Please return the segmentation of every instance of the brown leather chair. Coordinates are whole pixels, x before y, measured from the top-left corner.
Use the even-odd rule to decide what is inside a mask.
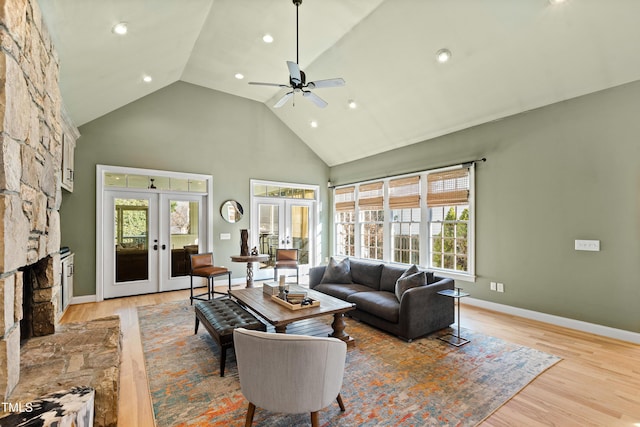
[[[213,278],[226,275],[228,276],[228,289],[231,290],[231,273],[227,268],[223,267],[214,266],[212,253],[203,253],[201,254],[194,254],[190,255],[190,276],[191,286],[190,301],[192,306],[194,299],[199,300],[210,300],[215,294],[228,295],[227,293],[215,291]],[[194,294],[193,276],[198,277],[203,277],[207,279],[207,292],[195,295]]]
[[[277,273],[279,269],[296,269],[296,283],[299,283],[299,277],[298,254],[298,249],[276,249],[276,259],[274,267],[274,281],[277,281]]]

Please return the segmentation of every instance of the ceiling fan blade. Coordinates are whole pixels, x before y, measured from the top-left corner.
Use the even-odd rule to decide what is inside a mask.
[[[287,61],[287,65],[289,70],[290,76],[291,81],[297,84],[301,83],[302,81],[299,65],[296,63],[291,61]]]
[[[318,81],[309,82],[306,86],[311,89],[317,88],[336,87],[345,86],[345,81],[341,78],[332,78],[334,79],[316,80]]]
[[[313,93],[309,91],[303,91],[303,96],[309,99],[310,100],[319,107],[322,108],[327,107],[328,103]]]
[[[273,83],[255,82],[248,82],[248,84],[253,85],[273,86],[283,88],[286,87],[290,87],[289,85]]]
[[[288,100],[290,98],[293,96],[293,91],[289,91],[291,92],[287,92],[274,106],[274,108],[279,108],[283,106]]]

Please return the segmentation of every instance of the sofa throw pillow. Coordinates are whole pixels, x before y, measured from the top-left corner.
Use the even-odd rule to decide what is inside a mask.
[[[332,257],[331,258],[326,268],[320,283],[321,284],[327,283],[332,284],[347,284],[352,283],[351,277],[350,264],[349,258],[346,258],[339,262]]]
[[[426,282],[426,275],[424,271],[420,271],[416,265],[412,265],[409,269],[406,270],[396,282],[395,290],[395,294],[399,302],[400,301],[403,293],[408,289],[424,285]]]

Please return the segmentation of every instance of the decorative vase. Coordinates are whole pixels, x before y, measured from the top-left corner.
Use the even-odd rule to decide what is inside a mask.
[[[240,230],[241,240],[241,250],[240,255],[243,256],[248,256],[249,254],[248,241],[248,230],[246,229],[242,229]]]

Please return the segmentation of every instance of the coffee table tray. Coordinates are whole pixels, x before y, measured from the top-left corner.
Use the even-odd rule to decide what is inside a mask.
[[[304,305],[304,306],[299,303],[297,304],[292,304],[280,298],[276,295],[271,295],[271,299],[275,302],[291,310],[298,310],[308,308],[316,307],[320,306],[320,301],[318,300],[313,300],[312,298],[312,303],[308,305]]]

